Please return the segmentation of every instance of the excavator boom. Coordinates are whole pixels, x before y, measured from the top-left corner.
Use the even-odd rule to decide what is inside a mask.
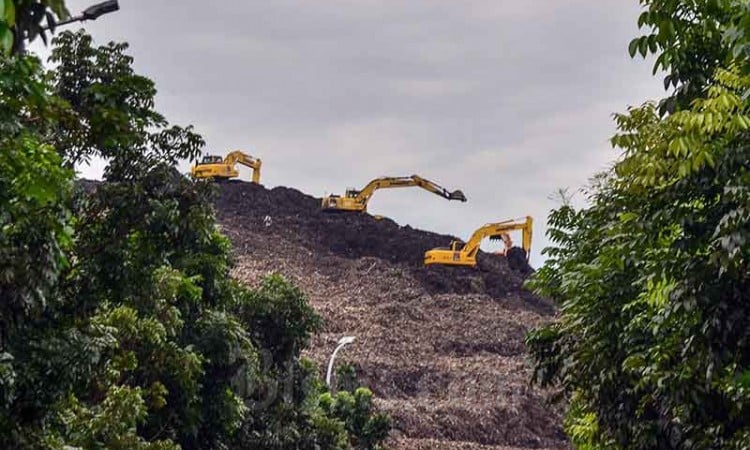
[[[243,165],[252,169],[252,183],[260,184],[260,172],[262,163],[260,159],[251,156],[241,151],[237,150],[229,153],[223,160],[220,156],[212,155],[205,156],[201,161],[191,168],[191,175],[195,178],[199,179],[222,180],[238,177],[239,173],[236,168],[237,163]]]
[[[331,195],[327,196],[322,199],[322,208],[326,211],[344,211],[365,212],[369,201],[374,192],[379,189],[406,187],[420,187],[426,190],[449,200],[468,201],[462,191],[458,190],[451,192],[435,183],[425,179],[417,175],[413,175],[409,177],[383,177],[377,178],[371,181],[361,190],[351,189],[347,190],[345,196]]]
[[[533,220],[531,216],[527,216],[522,220],[510,220],[501,222],[486,224],[475,231],[467,242],[461,248],[455,241],[449,249],[439,248],[430,250],[425,253],[424,265],[438,264],[466,266],[476,266],[476,257],[482,240],[486,238],[495,239],[502,239],[507,243],[511,243],[508,233],[515,230],[519,230],[523,232],[522,243],[522,248],[527,260],[531,247]],[[506,248],[506,252],[511,249]]]
[[[260,173],[262,162],[259,158],[254,158],[241,151],[232,151],[225,158],[224,163],[233,167],[238,163],[252,169],[252,182],[258,184],[260,181]]]

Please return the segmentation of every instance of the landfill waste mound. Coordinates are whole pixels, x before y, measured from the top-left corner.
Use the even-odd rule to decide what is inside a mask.
[[[569,449],[563,431],[560,411],[548,402],[551,394],[529,386],[530,373],[523,338],[530,328],[553,319],[555,306],[521,288],[524,280],[532,270],[522,257],[480,253],[477,268],[422,265],[424,251],[449,244],[455,237],[418,230],[366,214],[321,212],[319,199],[285,187],[269,188],[237,181],[219,184],[215,205],[222,230],[232,241],[236,263],[234,277],[253,286],[266,274],[278,272],[294,281],[308,294],[311,304],[325,320],[324,330],[314,338],[307,355],[323,367],[340,337],[350,335],[357,339],[340,353],[336,364],[352,364],[362,382],[377,394],[376,407],[390,414],[395,421],[390,446],[405,449]]]

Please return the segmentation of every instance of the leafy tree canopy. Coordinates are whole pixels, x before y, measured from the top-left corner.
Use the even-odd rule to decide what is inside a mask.
[[[38,35],[47,44],[47,30],[53,31],[58,19],[65,19],[69,17],[69,13],[66,8],[64,0],[0,0],[0,54],[7,55],[11,53],[17,54],[23,51],[26,41],[33,41]]]
[[[632,41],[630,53],[657,53],[657,67],[666,69],[668,85],[676,89],[664,103],[649,102],[615,116],[618,130],[611,143],[623,153],[613,169],[594,178],[587,194],[590,206],[577,211],[566,203],[549,217],[549,235],[555,245],[545,251],[550,258],[529,284],[536,292],[556,299],[563,308],[559,322],[533,331],[527,339],[536,365],[535,380],[543,384],[561,386],[570,401],[566,426],[575,446],[591,449],[672,449],[747,448],[750,444],[750,248],[750,78],[746,54],[748,10],[745,2],[726,0],[643,0],[644,12],[639,22],[652,28],[654,33]]]
[[[154,108],[155,87],[150,80],[133,72],[125,43],[96,47],[87,34],[65,32],[55,39],[52,57],[57,69],[48,73],[34,57],[17,55],[0,59],[0,283],[0,448],[115,448],[148,450],[222,448],[376,448],[388,434],[389,419],[372,413],[371,393],[365,389],[329,395],[318,379],[316,368],[299,356],[321,323],[302,292],[278,275],[267,277],[257,289],[249,290],[230,279],[230,243],[217,229],[211,206],[212,186],[187,179],[173,168],[175,161],[198,156],[204,141],[189,127],[172,126]],[[63,2],[0,1],[5,19],[0,38],[9,30],[21,35],[20,13],[40,3],[61,17]],[[75,181],[72,166],[94,157],[106,158],[105,183]],[[6,12],[9,4],[16,8],[15,26]]]

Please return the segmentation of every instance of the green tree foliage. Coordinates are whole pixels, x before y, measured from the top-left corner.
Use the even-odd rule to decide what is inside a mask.
[[[0,304],[0,339],[5,338],[12,328],[21,324],[24,316],[45,306],[60,270],[65,263],[62,246],[69,244],[69,232],[67,228],[66,210],[59,205],[70,190],[71,172],[61,168],[60,158],[52,147],[43,143],[39,136],[25,129],[24,123],[51,113],[50,105],[45,98],[42,84],[38,78],[29,78],[28,74],[38,70],[36,63],[13,60],[0,60],[0,69],[6,76],[0,78],[0,122],[2,126],[0,144],[4,154],[0,164],[0,270],[1,277],[0,295],[4,301]]]
[[[732,1],[642,1],[646,5],[647,23],[672,31],[658,43],[659,58],[676,82],[673,113],[665,116],[653,101],[615,116],[619,131],[611,141],[623,154],[612,170],[595,178],[587,194],[590,206],[579,211],[566,204],[551,214],[548,233],[555,246],[546,250],[549,260],[529,284],[533,289],[558,301],[563,311],[559,322],[533,331],[526,340],[536,364],[535,379],[545,385],[560,385],[571,400],[565,425],[575,445],[583,449],[737,449],[750,447],[750,245],[750,110],[748,65],[742,51],[734,51],[745,39],[734,25],[747,20],[747,9]]]
[[[360,386],[356,368],[351,364],[340,364],[335,371],[334,383],[337,389],[353,392]]]
[[[33,41],[38,35],[47,43],[46,28],[53,30],[58,19],[65,19],[69,17],[69,13],[65,6],[64,0],[0,0],[0,54],[7,55],[11,53],[17,54],[22,52],[26,41]]]
[[[313,375],[314,369],[309,361],[302,360],[299,365],[299,369],[291,373],[299,376],[290,377],[290,371],[285,374],[286,386],[284,394],[295,396],[298,392],[305,393],[303,398],[295,399],[293,403],[300,401],[306,406],[300,411],[289,407],[289,402],[281,402],[275,399],[263,406],[261,415],[256,415],[254,421],[248,421],[241,432],[237,445],[238,449],[281,449],[312,448],[372,450],[382,449],[382,442],[387,438],[391,428],[391,420],[389,416],[374,411],[372,391],[358,384],[355,372],[347,371],[352,377],[350,389],[343,389],[335,393],[329,392],[325,385]]]
[[[390,418],[381,414],[372,415],[372,393],[368,388],[360,387],[353,392],[343,390],[333,395],[325,393],[320,396],[320,404],[327,417],[333,417],[344,423],[345,429],[353,439],[354,448],[361,450],[369,450],[378,448],[379,443],[386,438],[390,430]]]
[[[630,56],[656,54],[654,74],[661,70],[667,73],[664,79],[665,89],[673,89],[672,94],[660,103],[660,113],[672,112],[680,108],[688,107],[693,98],[702,94],[703,90],[713,77],[715,70],[720,67],[726,67],[732,57],[732,53],[726,41],[732,37],[728,33],[738,14],[740,14],[746,2],[739,0],[639,0],[644,9],[638,19],[638,26],[647,30],[645,34],[632,40],[629,46]]]
[[[126,54],[127,43],[113,43],[100,47],[93,46],[91,37],[80,31],[76,33],[66,32],[57,37],[50,61],[57,65],[54,75],[55,94],[69,103],[71,115],[53,132],[53,143],[71,165],[89,161],[93,155],[108,159],[105,176],[110,181],[123,181],[137,178],[158,164],[173,165],[179,160],[196,159],[204,144],[203,139],[192,131],[192,127],[169,126],[165,118],[154,109],[155,86],[151,80],[134,72],[132,68],[132,58]]]
[[[256,290],[248,290],[230,279],[230,242],[217,230],[210,203],[212,186],[187,179],[172,167],[177,160],[197,157],[204,141],[188,127],[171,126],[154,108],[155,85],[133,71],[123,43],[96,47],[85,33],[61,33],[51,54],[58,68],[47,75],[34,57],[0,59],[0,140],[3,150],[0,167],[0,448],[172,449],[235,448],[375,448],[388,434],[381,417],[369,425],[372,394],[360,393],[353,409],[326,409],[316,368],[299,356],[321,323],[301,291],[279,276],[267,277]],[[71,165],[97,157],[106,158],[105,183],[74,182]]]
[[[351,437],[355,448],[362,450],[380,449],[380,444],[389,434],[391,427],[390,417],[381,413],[373,414],[373,407],[372,403],[373,395],[371,391],[360,383],[355,366],[348,364],[342,364],[337,369],[334,383],[337,392],[333,393],[325,392],[320,396],[320,405],[328,417],[335,417],[344,422],[347,431]]]
[[[0,430],[0,446],[10,448],[4,441],[13,426],[21,418],[28,417],[33,398],[19,399],[27,383],[26,372],[16,370],[24,363],[15,346],[24,342],[30,334],[45,332],[35,326],[44,311],[59,302],[58,291],[59,280],[68,262],[64,252],[71,246],[70,211],[63,204],[71,189],[72,172],[62,168],[60,158],[55,149],[44,143],[41,136],[24,126],[26,122],[53,116],[39,73],[39,62],[1,59],[0,64],[0,121],[3,130],[0,134],[0,146],[3,152],[0,164],[0,400]]]

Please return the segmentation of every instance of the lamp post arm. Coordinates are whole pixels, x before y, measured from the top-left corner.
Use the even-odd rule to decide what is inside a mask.
[[[80,15],[79,16],[71,17],[65,20],[55,23],[54,27],[56,28],[60,26],[80,21],[82,22],[86,20],[87,20],[84,16]],[[43,30],[49,30],[52,28],[48,25],[40,28]]]

